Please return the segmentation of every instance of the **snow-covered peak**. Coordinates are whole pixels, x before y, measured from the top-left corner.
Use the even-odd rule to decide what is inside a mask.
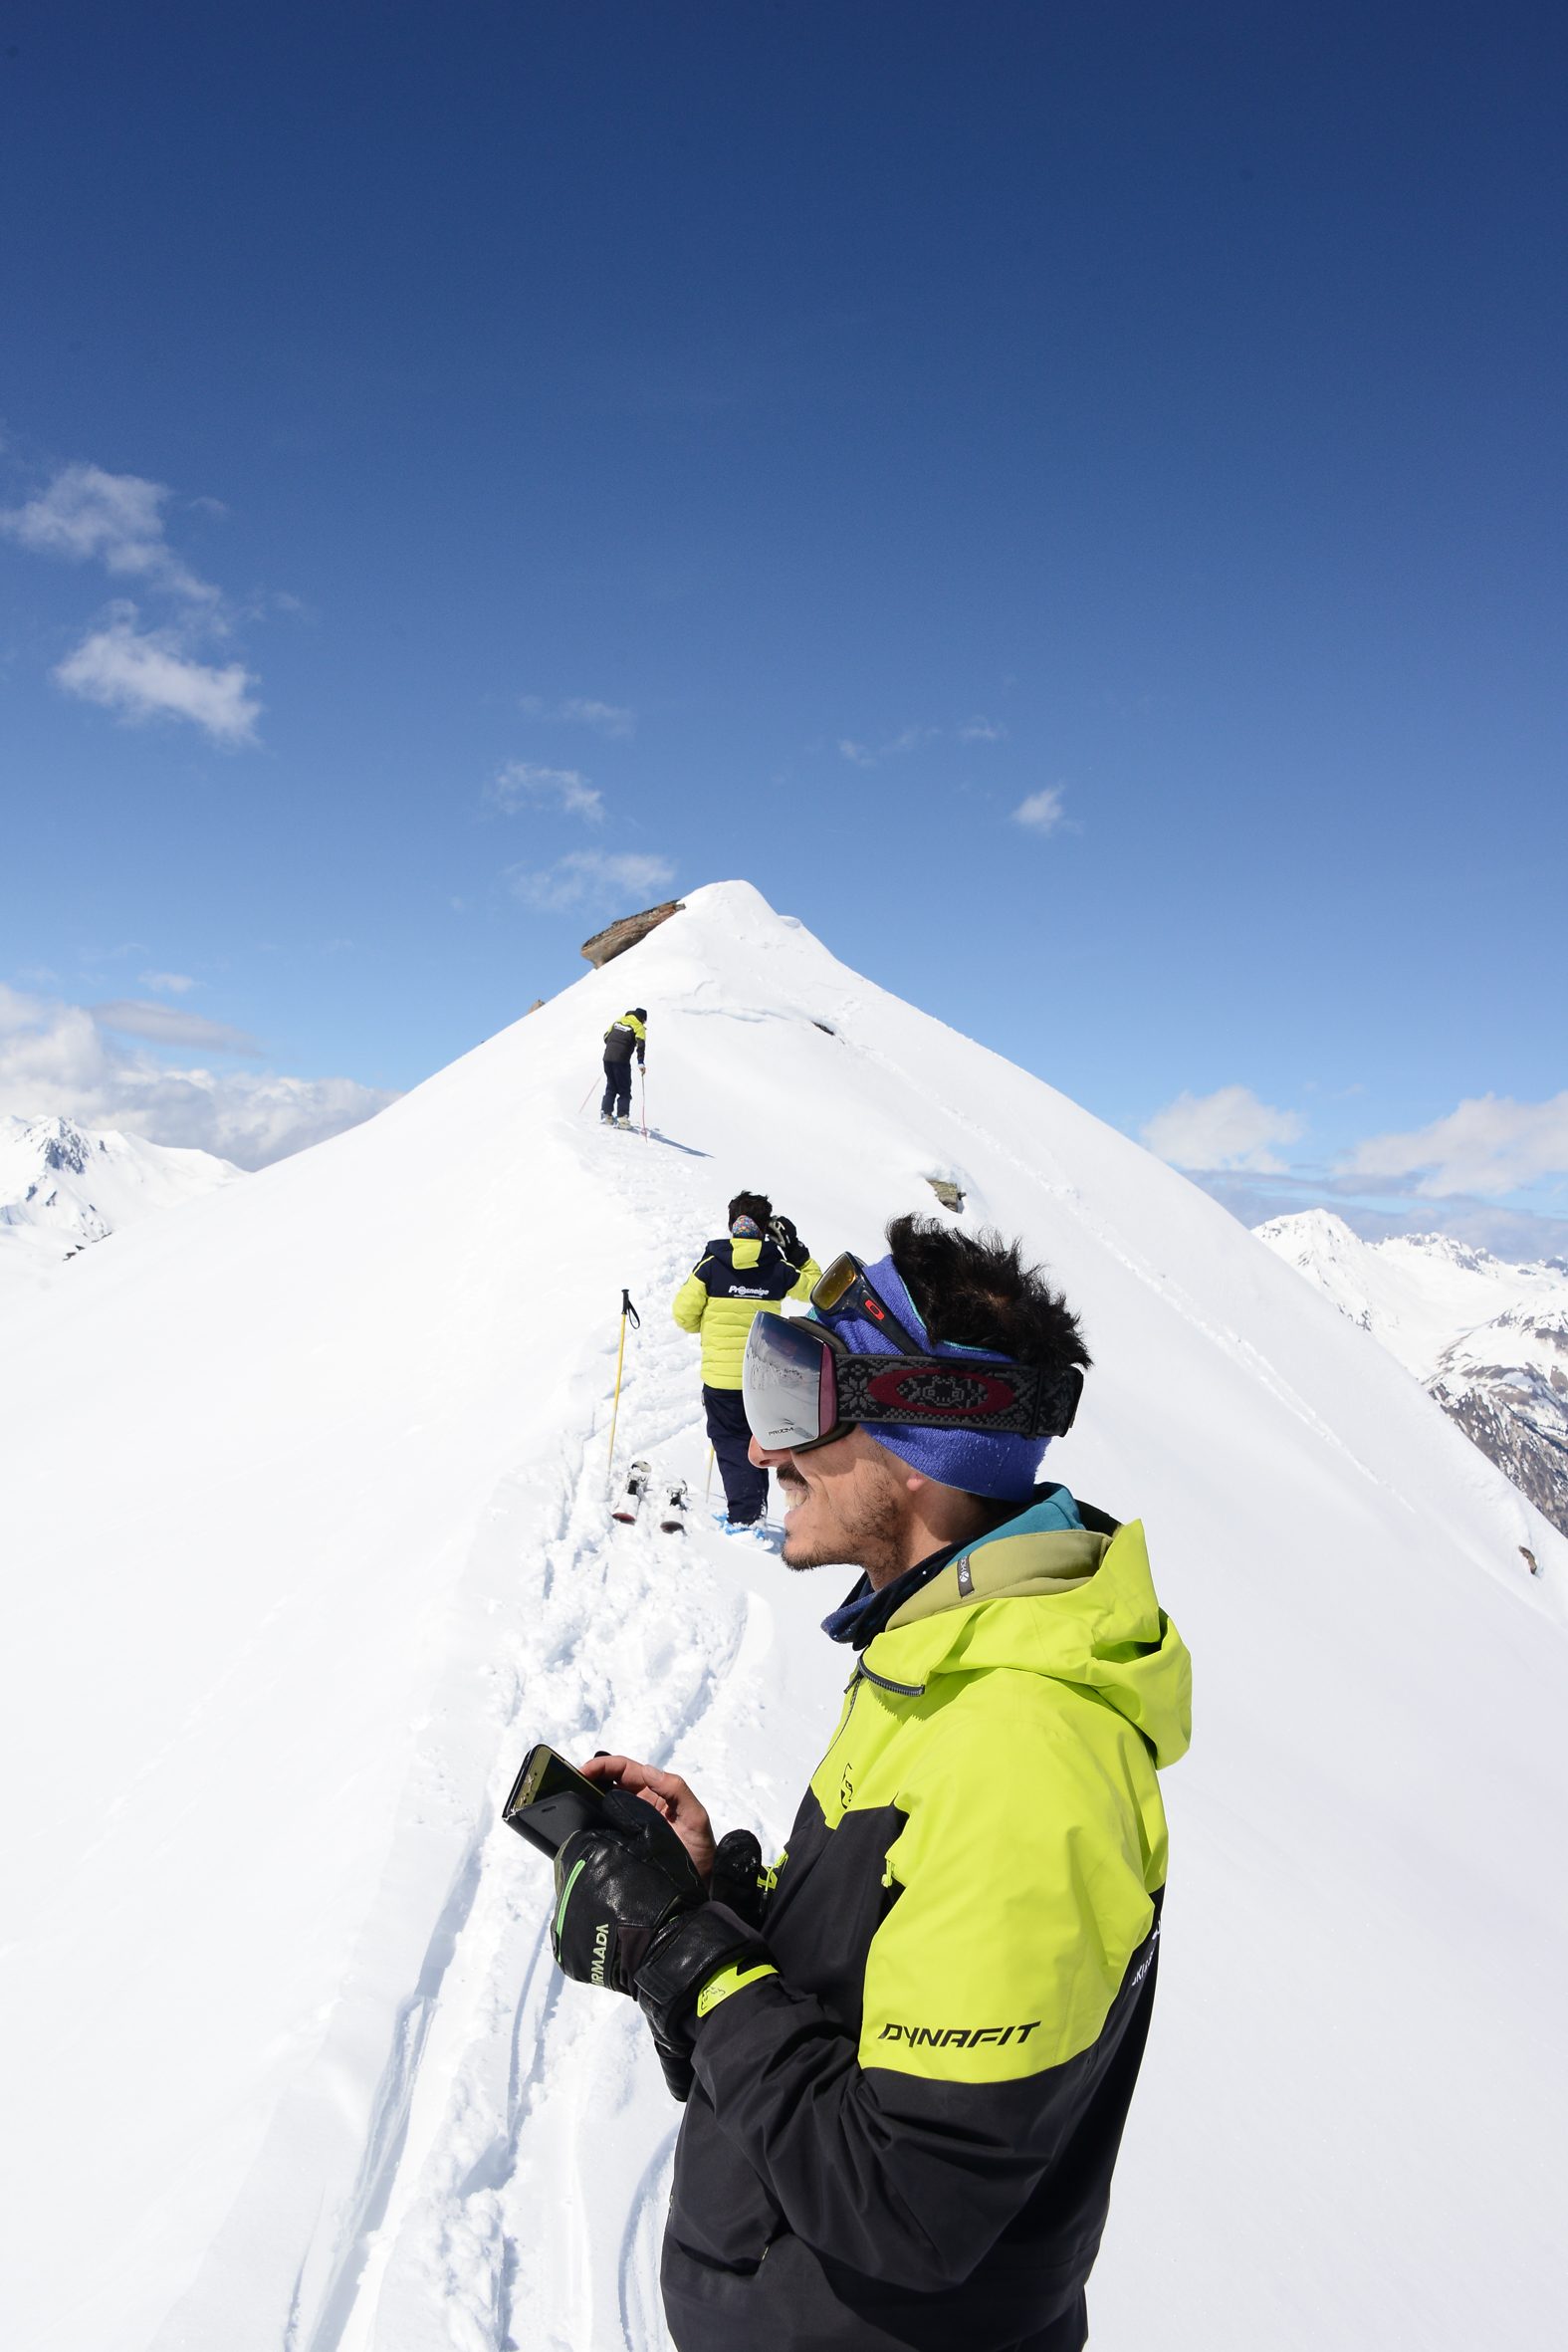
[[[1397,1236],[1373,1244],[1362,1240],[1333,1212],[1314,1209],[1269,1221],[1254,1230],[1258,1239],[1320,1289],[1350,1319],[1369,1331],[1419,1379],[1430,1380],[1447,1350],[1462,1332],[1489,1321],[1511,1306],[1568,1302],[1568,1271],[1559,1263],[1511,1264],[1441,1234]]]
[[[243,1174],[233,1164],[200,1150],[160,1146],[119,1131],[88,1131],[67,1118],[0,1115],[0,1277],[42,1274],[76,1252],[148,1215],[208,1193]]]
[[[61,2352],[379,2352],[442,2345],[664,2352],[656,2259],[675,2119],[634,2004],[558,1982],[549,1957],[550,1874],[497,1819],[526,1747],[622,1747],[684,1772],[719,1818],[781,1846],[851,1663],[816,1630],[849,1574],[800,1575],[713,1530],[613,1529],[606,1495],[623,1285],[642,1315],[627,1337],[614,1456],[704,1489],[698,1349],[668,1307],[733,1191],[764,1187],[817,1253],[876,1253],[892,1212],[933,1207],[932,1176],[964,1193],[963,1222],[1020,1234],[1081,1312],[1095,1360],[1076,1427],[1046,1466],[1092,1503],[1146,1525],[1159,1592],[1196,1658],[1195,1748],[1166,1783],[1173,1843],[1158,2011],[1092,2296],[1096,2345],[1180,2352],[1346,2352],[1549,2341],[1562,2283],[1539,2220],[1562,2202],[1558,2072],[1544,2056],[1568,1898],[1550,1857],[1567,1802],[1568,1545],[1386,1356],[1189,1181],[1043,1083],[856,974],[744,883],[703,888],[648,938],[357,1128],[80,1257],[47,1299],[20,1299],[0,1359],[8,1590],[0,1667],[0,1884],[6,1891],[0,2102],[18,2158],[0,2205],[8,2340]],[[648,1007],[647,1140],[597,1124],[601,1033],[631,1003]]]

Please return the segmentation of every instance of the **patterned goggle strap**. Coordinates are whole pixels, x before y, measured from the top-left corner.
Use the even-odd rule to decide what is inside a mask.
[[[1082,1391],[1083,1375],[1076,1367],[1050,1382],[1036,1367],[992,1361],[967,1362],[949,1357],[840,1354],[835,1350],[836,1401],[840,1422],[973,1428],[991,1434],[1028,1437],[1065,1435],[1072,1425]]]

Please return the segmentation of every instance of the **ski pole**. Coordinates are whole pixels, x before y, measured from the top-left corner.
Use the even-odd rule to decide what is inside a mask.
[[[580,1113],[581,1109],[585,1107],[590,1096],[593,1090],[593,1084],[590,1082],[590,1086],[579,1105],[578,1116]]]
[[[711,1483],[715,1457],[715,1449],[711,1446],[708,1466],[707,1481],[705,1487],[705,1510],[711,1501]]]
[[[633,1328],[640,1328],[640,1318],[629,1298],[629,1293],[623,1288],[622,1294],[621,1324],[608,1459],[606,1469],[607,1489],[611,1479],[616,1428],[627,1320],[629,1316]]]
[[[643,1138],[647,1141],[646,1101],[645,1088],[645,1069],[639,1066],[642,1115],[642,1126]]]

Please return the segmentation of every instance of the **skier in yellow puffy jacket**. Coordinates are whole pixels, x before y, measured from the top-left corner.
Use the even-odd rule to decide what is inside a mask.
[[[712,1241],[673,1301],[673,1317],[683,1330],[701,1334],[703,1395],[708,1430],[721,1470],[727,1500],[726,1532],[754,1526],[764,1517],[769,1477],[749,1460],[751,1433],[741,1400],[742,1363],[753,1318],[760,1309],[787,1298],[807,1299],[820,1271],[788,1219],[776,1216],[768,1197],[744,1192],[731,1201],[727,1212],[729,1235]]]

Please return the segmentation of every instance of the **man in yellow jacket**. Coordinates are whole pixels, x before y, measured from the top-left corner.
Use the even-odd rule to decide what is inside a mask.
[[[727,1213],[729,1234],[707,1243],[704,1255],[674,1299],[673,1317],[683,1330],[701,1334],[703,1395],[708,1430],[721,1470],[727,1501],[724,1529],[730,1533],[755,1526],[765,1516],[769,1475],[749,1459],[751,1433],[741,1398],[742,1364],[753,1318],[762,1307],[789,1298],[805,1300],[821,1272],[787,1218],[776,1217],[768,1197],[747,1192],[731,1200]]]
[[[1089,1358],[1074,1314],[1017,1246],[904,1216],[888,1226],[889,1255],[870,1267],[845,1254],[815,1287],[811,1318],[764,1315],[751,1326],[743,1390],[760,1463],[775,1466],[787,1500],[785,1566],[852,1563],[863,1572],[823,1629],[856,1657],[838,1729],[802,1797],[785,1849],[768,1870],[750,1829],[716,1840],[706,1808],[678,1775],[613,1753],[589,1761],[587,1776],[648,1799],[648,1829],[586,1829],[559,1849],[552,1944],[564,1974],[638,1999],[674,2096],[685,2100],[661,2266],[666,2316],[679,2352],[1081,2352],[1087,2333],[1086,2293],[1154,2001],[1169,1844],[1157,1775],[1186,1752],[1191,1732],[1191,1661],[1155,1592],[1141,1526],[1124,1525],[1040,1474],[1046,1442],[1071,1427]]]

